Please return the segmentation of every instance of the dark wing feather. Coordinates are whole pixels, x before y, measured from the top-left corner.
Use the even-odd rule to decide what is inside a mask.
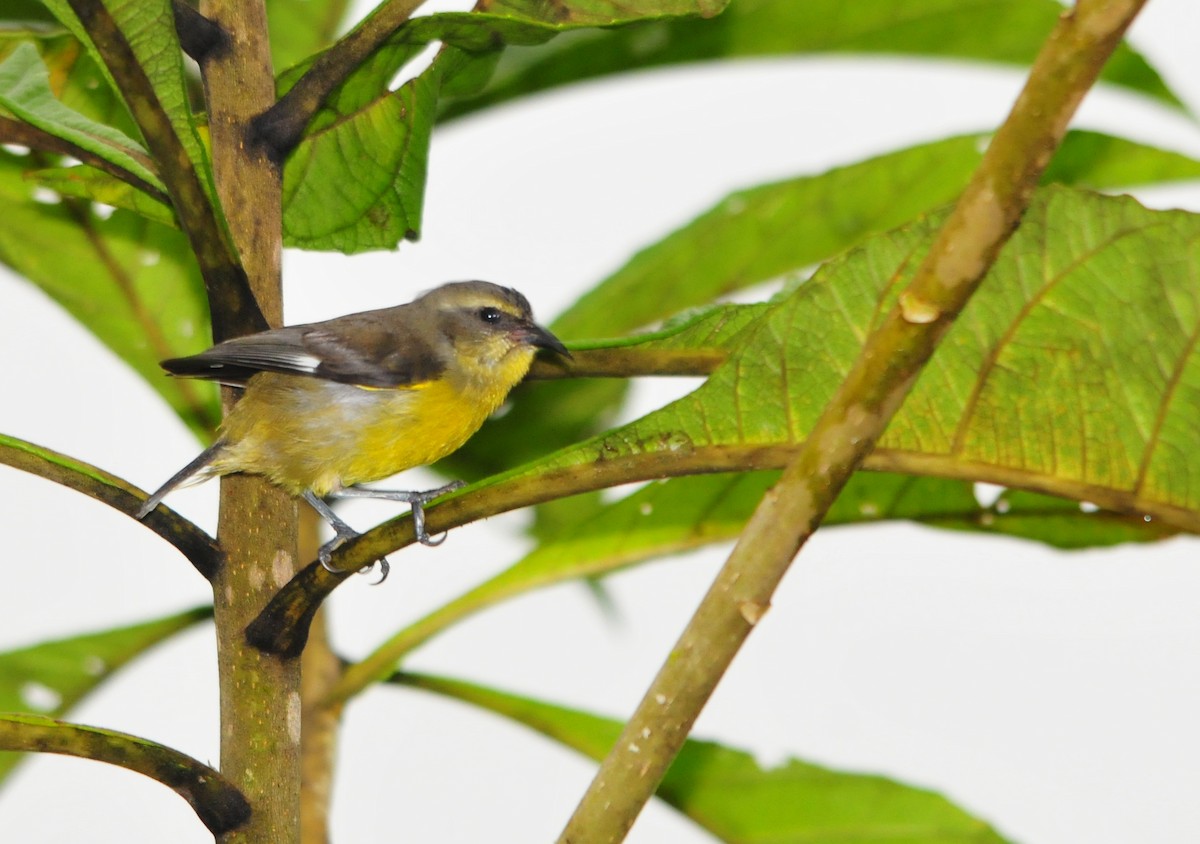
[[[275,329],[223,342],[197,355],[163,361],[161,365],[174,375],[212,380],[242,387],[256,373],[266,371],[312,376],[338,382],[372,387],[397,388],[434,379],[446,369],[430,338],[433,326],[400,307],[349,315],[324,322]]]
[[[427,331],[418,329],[400,334],[396,326],[380,319],[368,319],[372,314],[351,315],[343,325],[316,328],[305,335],[305,349],[321,361],[314,374],[329,380],[366,386],[389,388],[402,387],[431,380],[439,376],[447,367],[427,338]]]

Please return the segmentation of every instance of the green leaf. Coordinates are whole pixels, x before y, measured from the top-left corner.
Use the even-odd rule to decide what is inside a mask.
[[[283,225],[285,244],[297,248],[337,250],[347,253],[393,248],[403,239],[416,237],[420,229],[429,141],[442,71],[434,66],[393,92],[385,87],[395,70],[395,55],[382,50],[322,109],[285,167],[283,187]]]
[[[7,59],[0,63],[0,106],[18,119],[80,149],[94,154],[108,163],[165,193],[165,188],[151,167],[147,152],[140,144],[120,131],[93,120],[65,106],[55,98],[50,85],[50,75],[33,43],[23,43],[18,46]]]
[[[766,491],[779,479],[776,471],[679,477],[652,483],[580,520],[563,521],[551,534],[544,533],[538,546],[513,566],[462,597],[474,611],[533,588],[539,588],[569,579],[605,574],[625,566],[736,538]],[[1175,534],[1170,528],[1132,516],[1097,510],[1083,512],[1078,503],[1048,496],[1009,490],[988,506],[980,504],[969,481],[879,473],[860,473],[852,478],[823,521],[826,527],[900,520],[958,530],[999,534],[1036,540],[1058,548],[1109,546],[1130,541],[1156,541]]]
[[[537,50],[508,50],[486,89],[476,98],[449,104],[444,115],[456,116],[518,97],[587,79],[652,67],[722,58],[840,53],[909,55],[930,58],[955,58],[1028,66],[1064,8],[1054,0],[979,0],[967,4],[957,0],[861,0],[850,5],[838,0],[738,0],[713,21],[682,19],[590,34]],[[1182,103],[1141,55],[1122,45],[1103,70],[1103,79],[1182,110]]]
[[[7,0],[1,19],[6,22],[13,22],[25,24],[34,23],[53,23],[54,19],[39,0]]]
[[[102,68],[98,66],[86,49],[74,36],[59,28],[40,27],[32,30],[16,29],[0,30],[0,59],[7,59],[23,44],[29,43],[37,47],[43,62],[51,70],[50,81],[53,94],[64,106],[94,121],[115,128],[131,138],[139,137],[139,132],[120,98],[112,87]]]
[[[336,37],[350,4],[348,0],[306,0],[300,3],[293,0],[267,0],[266,4],[268,25],[273,63],[276,68],[286,68],[296,64],[306,57],[328,47]]]
[[[62,195],[88,200],[129,211],[157,223],[173,228],[179,227],[172,206],[168,203],[161,202],[127,183],[93,167],[85,166],[74,166],[30,171],[25,176],[41,187]]]
[[[286,245],[307,249],[349,252],[394,248],[403,240],[419,237],[429,141],[440,95],[482,85],[481,68],[491,67],[495,53],[506,43],[540,43],[570,29],[620,25],[646,17],[715,12],[727,0],[637,0],[619,3],[596,0],[572,0],[547,11],[543,3],[494,3],[496,14],[452,13],[415,18],[401,28],[342,83],[309,124],[302,142],[286,163],[284,177],[284,232]],[[397,73],[429,43],[436,40],[445,44],[430,67],[395,91],[388,87]],[[316,54],[281,74],[276,84],[281,95],[289,91],[320,57]],[[467,54],[469,50],[485,51],[484,58]]]
[[[1096,505],[1112,512],[1160,520],[1163,532],[1200,530],[1200,453],[1194,421],[1200,414],[1200,291],[1193,268],[1200,239],[1200,215],[1147,210],[1129,197],[1110,197],[1054,187],[1041,190],[975,296],[953,325],[863,468],[913,475],[986,482]],[[712,472],[777,468],[786,465],[852,366],[873,328],[893,307],[930,245],[944,213],[873,238],[766,306],[752,306],[755,319],[728,340],[737,348],[699,389],[642,419],[457,492],[444,503],[448,510],[469,501],[485,510],[489,495],[530,504],[615,483]],[[342,700],[385,676],[403,654],[453,621],[491,601],[538,585],[536,570],[501,577],[405,629],[345,673],[336,693]],[[561,577],[561,558],[546,561],[545,583]],[[622,563],[619,547],[599,554],[599,566]],[[1001,506],[1038,506],[1038,501],[1010,495]],[[585,555],[576,574],[590,573]],[[398,518],[378,532],[383,541]],[[589,518],[586,506],[574,518]]]
[[[1124,512],[1153,512],[1185,530],[1200,525],[1200,459],[1193,420],[1200,409],[1200,364],[1194,342],[1200,334],[1200,299],[1190,271],[1200,230],[1200,217],[1184,212],[1150,212],[1128,197],[1112,198],[1052,187],[1039,194],[970,306],[963,312],[869,460],[868,467],[983,480],[1089,501]],[[591,462],[654,459],[657,465],[684,467],[717,457],[771,455],[800,441],[852,364],[865,338],[909,280],[939,221],[934,217],[872,239],[781,299],[740,335],[741,347],[694,393],[621,429],[512,473],[511,477]]]
[[[103,220],[87,204],[68,199],[48,202],[35,199],[34,186],[24,178],[24,171],[38,168],[35,156],[18,156],[0,149],[0,202],[5,222],[0,228],[0,260],[42,289],[148,381],[199,436],[208,438],[220,417],[216,390],[212,385],[163,377],[158,360],[196,353],[209,345],[208,313],[204,287],[185,237],[179,232],[120,210]]]
[[[745,287],[797,274],[864,241],[945,204],[957,196],[980,161],[987,135],[968,135],[923,144],[822,173],[738,191],[665,238],[639,252],[628,263],[584,295],[552,325],[554,332],[564,338],[612,337]],[[445,464],[448,474],[468,478],[483,476],[540,456],[602,430],[625,395],[624,386],[611,382],[532,384],[513,394],[511,412],[487,425]],[[1111,188],[1200,177],[1200,162],[1182,155],[1099,133],[1075,131],[1068,133],[1046,176],[1051,180]]]
[[[688,739],[658,788],[657,796],[724,842],[735,844],[774,844],[778,842],[860,842],[864,844],[995,844],[1005,841],[992,828],[938,794],[874,775],[842,772],[794,759],[772,768],[762,768],[749,753],[712,742]],[[401,674],[392,678],[395,683],[432,692],[463,701],[522,724],[599,762],[621,735],[622,724],[614,720],[456,680],[422,675]]]
[[[870,235],[887,231],[954,200],[982,159],[989,136],[978,134],[950,138],[915,146],[811,176],[804,176],[735,192],[680,229],[635,255],[628,263],[581,298],[556,321],[555,329],[566,337],[604,336],[626,331],[743,288],[796,273],[845,251]],[[1112,188],[1200,178],[1200,160],[1100,133],[1073,131],[1067,135],[1047,173],[1046,180],[1099,188]]]
[[[15,712],[25,711],[55,716],[65,713],[107,678],[155,645],[192,626],[211,617],[211,607],[202,607],[144,623],[42,643],[25,648],[0,653],[0,711]],[[4,778],[22,757],[20,753],[0,751],[0,779]]]

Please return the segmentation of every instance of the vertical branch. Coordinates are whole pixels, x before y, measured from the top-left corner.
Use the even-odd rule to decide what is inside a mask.
[[[559,844],[611,844],[622,841],[683,744],[695,720],[753,627],[768,609],[775,590],[799,550],[815,530],[846,481],[867,455],[908,393],[922,369],[1015,228],[1076,107],[1146,0],[1078,0],[1074,9],[1065,12],[1037,58],[1023,92],[900,301],[868,339],[858,359],[776,486],[767,492],[726,563],[602,765],[560,837]]]
[[[329,691],[342,679],[343,664],[332,650],[328,639],[326,623],[326,609],[322,607],[316,612],[309,631],[308,641],[301,654],[302,743],[301,750],[300,844],[328,844],[330,838],[328,825],[336,756],[337,740],[343,706],[340,702],[328,703]],[[318,553],[321,523],[313,509],[303,508],[300,514],[300,560],[316,559]]]
[[[300,844],[327,844],[330,840],[328,823],[334,773],[338,731],[343,707],[341,703],[326,703],[329,692],[341,678],[342,664],[330,648],[326,628],[326,611],[323,607],[317,612],[310,629],[308,642],[301,656],[302,668],[302,734]],[[315,544],[310,555],[316,558]]]
[[[299,834],[301,707],[299,659],[269,656],[247,645],[243,630],[295,571],[297,506],[283,491],[256,477],[236,476],[222,480],[218,537],[226,552],[226,563],[214,582],[214,608],[218,639],[218,664],[221,700],[221,769],[243,792],[252,806],[251,822],[220,839],[224,842],[297,842]],[[253,292],[267,321],[276,326],[281,322],[281,181],[279,168],[255,146],[246,142],[248,122],[274,102],[274,85],[263,0],[207,0],[200,10],[222,34],[200,58],[207,100],[215,180],[218,196]],[[213,309],[214,336],[226,336],[222,324],[225,315]],[[236,398],[227,391],[226,405]]]

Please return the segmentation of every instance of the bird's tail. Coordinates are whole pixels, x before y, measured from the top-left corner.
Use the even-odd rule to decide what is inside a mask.
[[[135,515],[136,519],[141,520],[157,507],[164,497],[176,489],[205,479],[208,475],[206,471],[212,462],[224,448],[225,444],[223,440],[219,440],[206,449],[169,479],[145,501]]]

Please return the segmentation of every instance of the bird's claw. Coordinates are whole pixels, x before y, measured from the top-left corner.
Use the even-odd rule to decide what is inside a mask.
[[[428,547],[435,547],[441,545],[447,537],[448,531],[443,531],[437,538],[430,536],[425,526],[424,504],[436,496],[431,494],[422,494],[420,499],[415,498],[410,503],[413,520],[415,537],[419,543]],[[432,491],[439,494],[445,490]],[[429,499],[424,497],[430,495]]]
[[[344,574],[346,571],[331,564],[332,552],[347,540],[360,535],[354,531],[339,531],[333,539],[321,546],[318,552],[318,558],[323,568],[333,574]],[[379,565],[380,577],[373,585],[382,584],[388,577],[390,570],[390,563],[385,556],[376,561]],[[359,569],[358,574],[365,574],[373,570],[375,566],[375,561]]]

